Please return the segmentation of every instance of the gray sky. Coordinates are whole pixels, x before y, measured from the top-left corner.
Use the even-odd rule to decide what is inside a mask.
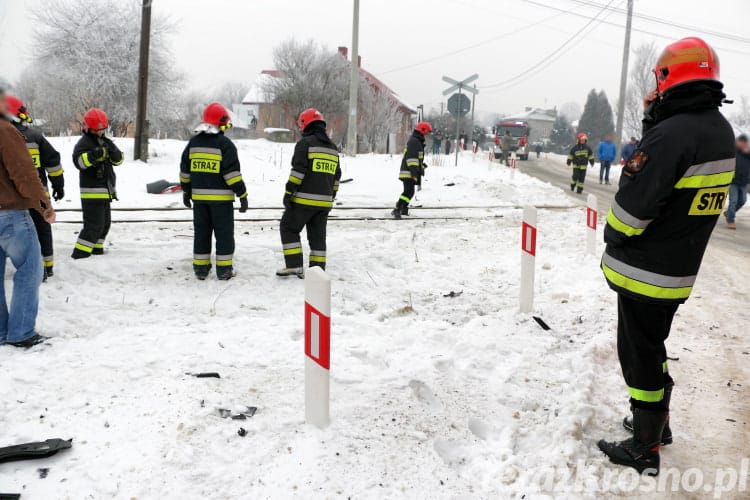
[[[617,97],[624,31],[624,13],[604,12],[599,18],[616,25],[593,22],[581,39],[511,87],[482,88],[515,77],[543,60],[589,22],[601,9],[584,3],[606,4],[611,0],[433,0],[427,1],[361,0],[360,49],[364,66],[388,84],[412,105],[425,104],[425,108],[440,107],[443,75],[460,78],[479,73],[477,109],[485,113],[521,111],[525,106],[555,106],[571,100],[582,103],[591,87],[604,88],[613,104]],[[188,75],[190,88],[209,88],[224,81],[252,81],[260,70],[272,68],[271,53],[273,46],[288,37],[313,38],[335,50],[339,45],[351,46],[352,0],[280,1],[230,0],[154,0],[154,15],[165,16],[178,23],[174,39],[175,64]],[[676,39],[697,33],[677,25],[694,26],[707,31],[748,40],[747,22],[750,17],[749,0],[635,0],[636,14],[661,18],[664,24],[636,17],[633,28]],[[30,11],[39,6],[40,0],[0,0],[0,76],[13,81],[30,58]],[[750,92],[750,42],[705,34],[701,36],[716,47],[722,61],[722,77],[731,98]],[[632,46],[654,39],[660,48],[670,40],[635,31]],[[625,8],[626,0],[612,0],[612,7]]]

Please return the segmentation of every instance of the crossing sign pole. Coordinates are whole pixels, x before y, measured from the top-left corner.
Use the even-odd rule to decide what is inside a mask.
[[[478,90],[468,85],[469,83],[473,82],[479,78],[479,74],[475,74],[461,81],[456,80],[446,76],[442,76],[442,80],[452,85],[442,93],[446,96],[449,95],[458,89],[459,101],[461,101],[462,89],[474,95],[478,93]],[[460,121],[461,115],[460,110],[456,115],[456,131],[455,166],[458,164]]]

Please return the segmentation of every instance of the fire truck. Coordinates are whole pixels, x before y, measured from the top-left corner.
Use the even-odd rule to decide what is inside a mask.
[[[514,140],[510,151],[505,153],[515,152],[517,157],[521,160],[528,160],[530,149],[529,136],[530,132],[530,128],[527,122],[523,121],[499,121],[495,127],[495,143],[494,152],[496,160],[504,158],[501,146],[503,137],[508,130]]]

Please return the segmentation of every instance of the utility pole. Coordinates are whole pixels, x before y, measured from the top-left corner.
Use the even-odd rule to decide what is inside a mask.
[[[358,103],[359,67],[358,41],[359,29],[359,0],[354,0],[352,36],[351,70],[349,96],[349,113],[347,135],[347,149],[349,154],[353,156],[357,154],[357,131],[358,111],[357,107]]]
[[[629,59],[630,46],[634,0],[628,0],[628,5],[627,16],[621,73],[616,129],[615,134],[616,156],[616,161],[619,156],[621,151],[623,128],[625,105],[627,82],[628,77]]]
[[[470,128],[469,141],[468,147],[471,147],[473,152],[473,143],[474,139],[473,135],[474,133],[474,128],[475,106],[476,96],[478,92],[476,83],[474,86],[475,91],[472,96],[471,122]]]
[[[152,0],[143,0],[142,14],[139,67],[137,101],[136,122],[134,148],[134,159],[146,162],[148,158],[148,127],[146,118],[147,114],[148,88],[148,79],[151,25],[151,10]]]

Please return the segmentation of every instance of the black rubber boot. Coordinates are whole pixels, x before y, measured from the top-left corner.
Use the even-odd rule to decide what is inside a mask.
[[[233,266],[226,266],[218,267],[217,265],[217,276],[218,280],[222,281],[226,281],[231,279],[234,275]]]
[[[393,211],[392,209],[391,216],[395,219],[401,219],[401,211],[400,207],[397,206]]]
[[[193,267],[195,275],[197,279],[202,281],[206,279],[209,274],[211,269],[211,265],[194,265]]]
[[[669,413],[667,413],[667,417],[663,432],[662,431],[661,444],[664,445],[669,445],[673,443],[673,437],[669,422]],[[665,385],[664,394],[663,401],[666,408],[669,408],[672,392],[674,384]],[[633,431],[633,422],[631,417],[625,417],[623,420],[623,427],[628,431],[632,433]]]
[[[619,442],[608,442],[602,439],[598,443],[599,449],[608,456],[612,463],[632,467],[640,473],[655,477],[659,473],[660,463],[659,451],[661,438],[668,412],[633,408],[633,419],[634,433],[633,437]]]

